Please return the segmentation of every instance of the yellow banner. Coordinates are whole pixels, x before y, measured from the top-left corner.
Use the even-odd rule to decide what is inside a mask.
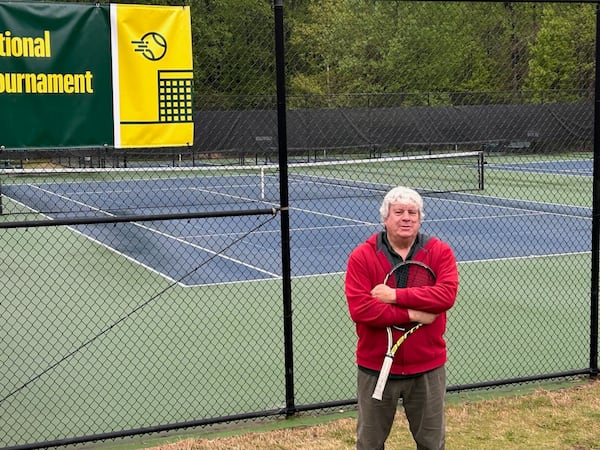
[[[115,126],[115,148],[181,146],[193,145],[193,104],[192,100],[193,72],[190,11],[189,6],[174,7],[120,4],[111,4],[111,38],[113,69],[113,103]]]

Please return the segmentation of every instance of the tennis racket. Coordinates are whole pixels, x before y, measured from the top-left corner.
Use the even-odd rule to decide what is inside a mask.
[[[396,281],[396,287],[400,288],[409,287],[433,286],[435,284],[436,276],[432,269],[425,264],[417,261],[406,261],[394,266],[390,272],[385,277],[384,284],[388,283],[390,277],[394,276]],[[384,389],[388,379],[394,357],[398,349],[409,336],[424,325],[420,323],[415,323],[408,327],[393,326],[386,329],[388,342],[387,350],[372,398],[379,400],[382,399]],[[392,328],[404,333],[394,344],[393,342]]]

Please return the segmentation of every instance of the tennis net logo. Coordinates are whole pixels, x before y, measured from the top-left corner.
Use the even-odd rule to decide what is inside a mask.
[[[164,7],[137,5],[113,4],[111,8],[111,29],[115,30],[112,37],[113,61],[115,52],[118,56],[113,67],[113,79],[117,87],[113,91],[113,102],[115,126],[115,147],[156,147],[166,145],[191,145],[193,141],[193,104],[192,97],[193,81],[191,35],[189,7]]]
[[[176,122],[191,122],[193,119],[192,94],[193,76],[193,71],[159,71],[158,76],[159,122],[165,122],[169,123]]]

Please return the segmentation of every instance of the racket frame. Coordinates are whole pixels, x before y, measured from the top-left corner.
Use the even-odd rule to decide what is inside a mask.
[[[417,323],[409,329],[397,326],[386,327],[387,339],[387,349],[373,394],[371,398],[382,401],[383,393],[387,382],[395,354],[399,348],[409,336],[424,325],[421,323]],[[405,266],[414,265],[422,268],[430,273],[430,274],[435,285],[436,276],[432,269],[422,262],[409,260],[395,265],[385,277],[384,282],[387,285],[388,280],[395,272],[398,269]],[[405,333],[393,344],[392,328]],[[413,287],[420,287],[418,286],[410,286]]]

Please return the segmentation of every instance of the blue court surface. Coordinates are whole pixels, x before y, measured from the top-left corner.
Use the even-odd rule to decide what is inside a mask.
[[[567,175],[592,176],[593,170],[593,159],[577,159],[575,160],[560,160],[538,161],[512,163],[490,164],[486,166],[486,170],[498,170],[519,172],[526,173],[552,174]]]
[[[113,224],[79,225],[72,228],[110,249],[171,280],[186,286],[273,279],[281,278],[281,255],[280,218],[262,215]],[[459,261],[471,261],[586,252],[590,252],[591,208],[575,207],[486,197],[476,192],[460,194],[443,194],[425,198],[425,219],[421,231],[438,236],[452,245]],[[367,198],[290,201],[292,276],[308,276],[344,272],[349,251],[374,232],[382,229],[378,212],[382,195]],[[70,191],[59,183],[44,185],[43,191],[67,204],[76,204],[90,210],[109,213],[113,206],[107,205],[107,195],[96,195],[93,183]],[[485,170],[540,171],[546,173],[591,174],[591,161],[567,161],[505,165],[501,164],[490,165]],[[40,188],[21,185],[3,191],[7,196],[34,210],[28,199],[38,195]],[[268,202],[254,202],[246,208],[270,208],[278,206]],[[136,190],[135,181],[129,180],[123,190]],[[166,195],[163,180],[157,195]],[[223,206],[214,210],[227,210],[227,204]]]
[[[183,285],[193,285],[276,278],[280,277],[281,258],[279,220],[269,220],[269,216],[183,220],[120,224],[116,226],[103,224],[73,227],[86,235],[172,280],[180,280]],[[452,199],[426,198],[425,218],[422,231],[438,236],[451,244],[459,261],[466,261],[590,251],[591,208],[586,216],[582,207],[564,212],[548,212],[524,209],[520,207],[478,204],[474,196],[463,195],[462,200]],[[334,203],[314,201],[293,204],[290,213],[291,228],[290,232],[292,276],[302,276],[343,272],[350,247],[363,241],[374,232],[382,229],[378,218],[379,199],[348,199]],[[263,221],[268,221],[263,227],[238,241],[242,235]],[[365,211],[364,216],[348,215],[353,211]],[[194,272],[194,267],[202,265],[201,269]],[[216,225],[221,231],[217,232],[212,228]]]

